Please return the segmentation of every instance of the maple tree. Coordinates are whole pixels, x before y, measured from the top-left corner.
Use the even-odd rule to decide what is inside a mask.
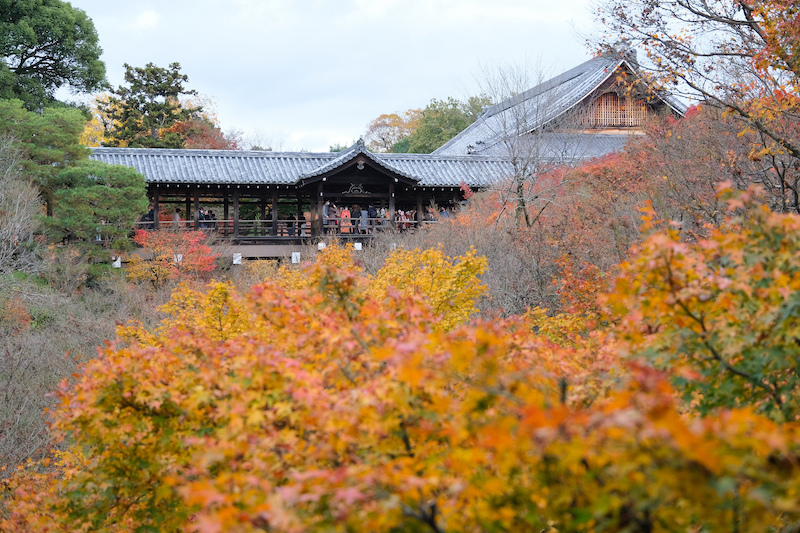
[[[595,40],[601,50],[627,54],[657,85],[717,107],[740,119],[744,130],[762,137],[768,146],[761,148],[762,141],[754,145],[754,152],[763,151],[777,155],[787,154],[796,160],[800,155],[800,144],[796,126],[798,105],[797,96],[798,79],[797,46],[800,30],[794,2],[782,0],[697,0],[628,2],[620,0],[606,0],[598,9],[600,18],[609,31]],[[627,46],[637,47],[646,54],[638,60],[627,50]]]
[[[174,232],[163,230],[159,231],[137,230],[133,238],[134,242],[144,248],[145,259],[135,254],[131,256],[127,276],[133,281],[147,281],[156,289],[171,281],[190,279],[202,279],[216,268],[215,261],[220,254],[214,252],[206,243],[208,235],[201,231],[184,231]]]
[[[366,274],[361,263],[355,256],[352,243],[343,244],[335,241],[326,246],[317,257],[313,265],[344,270],[357,275],[358,282],[367,287],[367,293],[379,300],[395,290],[405,294],[421,295],[439,317],[436,328],[447,330],[467,320],[477,312],[476,303],[486,292],[486,288],[479,278],[486,270],[486,259],[478,256],[473,248],[463,255],[451,258],[446,255],[441,247],[422,250],[397,249],[390,252],[381,268],[373,275]],[[271,275],[271,279],[290,289],[306,289],[318,286],[323,280],[319,277],[324,271],[312,269],[307,265],[298,268],[288,265],[282,265]]]
[[[184,139],[183,148],[192,149],[227,150],[235,150],[240,149],[241,135],[236,132],[227,134],[222,131],[216,111],[216,105],[213,98],[196,95],[181,102],[182,107],[187,110],[197,110],[189,120],[178,122],[164,130],[164,134],[175,133]]]
[[[89,107],[89,111],[90,115],[89,120],[85,123],[83,132],[80,137],[81,144],[86,147],[95,147],[102,146],[105,137],[114,129],[118,127],[111,115],[118,116],[120,110],[118,104],[112,105],[109,100],[111,95],[103,93],[94,98]],[[120,141],[118,146],[123,147],[127,147],[127,141]],[[110,111],[113,107],[114,111]]]
[[[621,329],[630,343],[629,350],[661,367],[678,367],[687,369],[677,377],[686,400],[704,412],[722,406],[752,406],[778,420],[796,420],[798,416],[798,381],[794,371],[798,336],[795,297],[800,281],[798,218],[772,212],[765,206],[750,205],[748,210],[729,219],[724,226],[712,229],[707,237],[693,242],[684,242],[675,227],[650,236],[639,246],[630,263],[623,264],[609,303],[623,319]],[[730,200],[732,208],[741,208],[753,202],[753,189]],[[729,194],[730,190],[723,187],[722,192]],[[655,214],[650,210],[648,220]]]
[[[387,257],[384,265],[370,282],[370,292],[378,298],[390,288],[398,290],[404,294],[421,294],[432,309],[440,318],[435,327],[446,331],[467,320],[478,311],[475,305],[478,299],[486,294],[486,286],[478,279],[486,270],[486,259],[478,256],[473,248],[463,255],[452,260],[439,247],[425,250],[396,250]]]
[[[227,135],[222,131],[218,125],[203,117],[199,117],[188,121],[179,122],[164,130],[165,134],[174,133],[185,139],[182,146],[187,149],[228,150],[235,150],[239,149],[239,137],[235,134],[231,135]]]
[[[55,415],[55,431],[72,439],[68,454],[55,457],[60,477],[24,468],[4,485],[7,496],[0,526],[18,531],[66,531],[80,529],[234,531],[280,530],[461,531],[721,530],[760,531],[796,526],[800,427],[794,422],[777,423],[749,408],[725,408],[696,414],[677,399],[664,374],[640,363],[620,361],[617,331],[564,332],[565,343],[534,333],[534,321],[525,317],[457,325],[448,332],[433,327],[440,319],[420,295],[389,291],[375,299],[362,275],[324,263],[348,262],[344,246],[303,270],[316,283],[295,287],[269,280],[239,297],[228,284],[213,283],[204,291],[182,287],[175,292],[162,326],[152,333],[134,325],[120,330],[120,341],[108,345],[86,367],[75,386],[61,389],[62,406]],[[786,214],[753,219],[765,234],[781,239],[780,227],[798,223]],[[718,251],[747,251],[745,237],[719,241]],[[581,295],[589,288],[574,287],[573,306],[590,311]],[[618,284],[619,299],[637,298]],[[649,264],[645,250],[638,267]]]

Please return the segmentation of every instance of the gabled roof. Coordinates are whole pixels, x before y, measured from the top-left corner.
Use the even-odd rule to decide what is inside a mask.
[[[389,173],[394,174],[416,185],[420,180],[420,178],[414,177],[395,167],[387,160],[369,151],[366,147],[362,137],[357,142],[347,149],[338,153],[338,156],[317,168],[300,176],[301,179],[312,181],[317,178],[327,175],[345,167],[349,163],[360,157],[369,160]]]
[[[90,158],[108,163],[129,166],[143,173],[148,183],[157,184],[280,185],[292,186],[343,167],[360,155],[378,167],[386,168],[388,174],[402,176],[419,187],[458,187],[463,183],[476,188],[483,188],[513,176],[513,168],[508,158],[491,156],[443,156],[431,154],[387,154],[370,152],[360,142],[341,153],[276,152],[227,150],[160,149],[95,147]]]
[[[551,123],[575,107],[613,76],[620,67],[625,67],[633,73],[637,72],[636,66],[623,57],[604,55],[589,60],[580,65],[515,96],[486,109],[475,122],[432,153],[440,155],[456,155],[490,153],[496,154],[502,151],[498,145],[508,136],[536,130]],[[685,106],[675,99],[667,95],[657,94],[655,95],[674,111],[682,116],[685,112]],[[596,154],[591,157],[604,154]]]

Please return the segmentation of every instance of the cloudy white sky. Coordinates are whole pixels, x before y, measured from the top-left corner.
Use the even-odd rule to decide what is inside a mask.
[[[327,151],[333,143],[349,144],[363,134],[369,121],[381,114],[425,106],[433,98],[464,97],[477,92],[477,81],[485,68],[500,64],[527,64],[530,68],[556,74],[580,63],[590,56],[578,32],[590,30],[593,22],[588,0],[141,0],[122,2],[103,0],[69,0],[72,5],[87,12],[98,30],[109,81],[114,85],[121,84],[125,62],[138,67],[150,62],[163,67],[176,60],[190,79],[188,86],[215,100],[218,118],[224,131],[239,130],[247,141],[257,141],[280,150]]]

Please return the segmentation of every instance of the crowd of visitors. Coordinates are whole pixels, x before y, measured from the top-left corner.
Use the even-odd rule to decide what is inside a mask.
[[[397,210],[393,221],[386,207],[378,208],[371,204],[366,205],[338,206],[328,199],[322,207],[322,220],[324,234],[357,235],[366,235],[378,230],[394,227],[399,230],[408,230],[418,226],[417,210]],[[311,236],[311,213],[305,212],[300,220],[294,213],[289,213],[286,218],[279,220],[278,234],[282,236]],[[232,228],[232,221],[228,220],[218,221],[213,210],[199,209],[197,219],[200,229],[211,229],[226,233]],[[193,221],[184,219],[180,207],[173,210],[164,210],[159,213],[159,222],[161,227],[170,228],[188,228],[194,226]],[[450,212],[444,208],[431,208],[424,212],[424,221],[433,221],[448,217]],[[140,218],[139,227],[143,229],[154,229],[154,210],[151,205],[149,212]],[[269,214],[265,220],[257,221],[262,223],[272,220]],[[242,224],[253,221],[241,221]],[[240,226],[240,230],[246,229]]]
[[[389,211],[385,207],[378,208],[370,204],[365,207],[358,205],[349,206],[345,205],[340,207],[330,201],[326,201],[322,210],[323,225],[325,234],[340,234],[344,235],[361,234],[369,234],[376,230],[392,227],[392,222]],[[397,229],[405,230],[416,226],[416,211],[412,210],[407,211],[397,210],[394,223]]]

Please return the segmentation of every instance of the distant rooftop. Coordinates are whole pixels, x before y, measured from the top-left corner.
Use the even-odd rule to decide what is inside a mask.
[[[619,56],[603,55],[589,60],[584,63],[515,96],[486,109],[475,122],[455,137],[433,152],[434,155],[451,156],[473,154],[501,156],[508,156],[508,151],[502,142],[510,137],[540,129],[553,123],[583,102],[605,83],[622,67],[635,74],[637,70],[635,62],[630,62],[630,56]],[[590,159],[620,149],[630,137],[624,133],[614,134],[561,133],[557,135],[539,139],[542,158],[555,160],[563,155],[564,140],[572,142],[574,146],[570,151],[573,159]],[[655,97],[680,116],[685,114],[685,106],[669,95],[654,93]],[[553,141],[553,146],[545,146],[549,139]]]

